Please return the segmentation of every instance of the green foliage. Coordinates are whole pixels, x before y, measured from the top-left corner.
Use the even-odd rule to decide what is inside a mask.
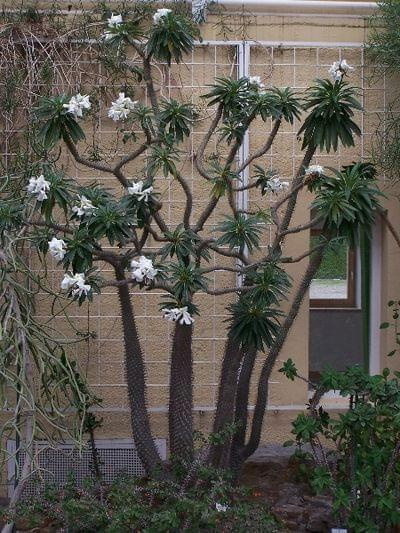
[[[23,207],[21,204],[17,204],[11,200],[2,200],[0,203],[0,236],[5,231],[11,231],[22,226],[23,220]]]
[[[354,146],[354,135],[361,135],[361,130],[353,120],[354,110],[361,110],[362,108],[359,102],[355,99],[356,91],[355,87],[351,87],[345,82],[337,82],[333,83],[329,80],[322,80],[318,79],[315,86],[307,89],[307,94],[304,106],[305,110],[312,110],[306,118],[297,135],[303,134],[303,140],[302,149],[311,146],[319,147],[322,150],[330,151],[332,147],[334,151],[337,151],[340,141],[344,147]]]
[[[176,264],[172,263],[169,267],[170,279],[173,285],[173,292],[176,299],[184,304],[184,305],[191,300],[191,296],[196,292],[200,290],[205,290],[207,287],[207,280],[201,273],[201,271],[190,264],[181,264],[183,263]]]
[[[239,341],[245,348],[254,347],[258,350],[264,350],[271,345],[280,327],[279,319],[283,314],[279,309],[280,303],[284,300],[291,285],[289,275],[275,263],[271,262],[262,266],[257,270],[246,273],[244,283],[247,290],[241,294],[236,302],[228,307],[231,316],[228,320],[230,324],[229,335],[235,340]]]
[[[106,236],[112,247],[116,241],[120,245],[129,240],[132,234],[132,229],[135,225],[137,220],[134,211],[127,210],[119,203],[114,201],[106,204],[100,205],[95,209],[89,218],[85,222],[89,234],[95,239],[99,240]]]
[[[294,91],[291,88],[287,87],[285,88],[272,88],[271,90],[272,94],[275,98],[274,104],[276,109],[279,114],[283,119],[293,125],[295,117],[299,121],[301,117],[302,108],[301,104]]]
[[[358,229],[363,228],[369,235],[374,221],[374,215],[379,204],[379,199],[382,195],[377,186],[374,167],[368,163],[358,163],[343,167],[341,171],[331,169],[334,174],[333,178],[326,177],[322,180],[316,181],[312,187],[317,193],[311,207],[324,218],[324,228],[334,236],[345,237],[351,245],[357,240]]]
[[[164,99],[161,103],[161,108],[162,110],[159,115],[160,124],[166,135],[171,138],[172,141],[178,143],[182,142],[184,138],[189,136],[191,132],[191,124],[198,114],[195,113],[194,106],[190,103],[180,103],[173,99],[169,100]]]
[[[213,185],[212,190],[212,195],[218,198],[225,195],[227,191],[229,186],[233,183],[233,180],[238,179],[238,175],[227,166],[222,166],[217,157],[214,157],[210,159],[208,172],[213,176],[212,181]]]
[[[58,141],[62,139],[66,141],[70,140],[75,143],[86,138],[82,129],[72,114],[68,113],[63,106],[68,103],[70,98],[66,95],[59,95],[47,98],[42,98],[36,111],[36,117],[43,125],[39,133],[39,140],[47,150],[51,149]]]
[[[300,414],[293,424],[293,431],[298,445],[312,444],[316,454],[317,463],[310,480],[311,485],[317,493],[331,492],[334,503],[334,510],[338,516],[342,518],[343,525],[354,531],[377,533],[381,531],[389,531],[391,527],[400,524],[400,513],[398,506],[400,495],[400,389],[399,372],[395,372],[395,377],[390,377],[389,369],[384,369],[382,375],[371,376],[359,367],[355,366],[342,373],[332,370],[328,370],[322,373],[319,385],[322,391],[337,390],[343,397],[349,397],[349,409],[338,416],[333,415],[322,408],[312,410],[310,415]],[[334,447],[331,457],[322,462],[319,450],[321,440],[327,442],[329,447]],[[286,365],[285,373],[289,372],[289,377],[293,376],[292,365]]]
[[[47,193],[47,199],[41,202],[40,210],[47,222],[50,222],[54,220],[53,211],[56,206],[63,210],[64,213],[67,217],[69,206],[74,188],[72,181],[67,178],[63,172],[58,172],[53,169],[46,166],[43,170],[45,178],[50,184],[50,189]]]
[[[82,273],[92,267],[93,261],[93,253],[95,249],[93,236],[88,233],[88,228],[85,226],[80,228],[74,233],[72,237],[65,237],[64,240],[65,241],[67,250],[63,260],[63,265],[66,271],[71,264],[71,266],[74,273]]]
[[[400,316],[400,301],[390,300],[387,305],[389,309],[391,316],[391,322],[382,322],[380,325],[380,329],[387,329],[389,328],[393,330],[394,336],[394,341],[396,348],[391,350],[390,352],[386,354],[389,357],[391,357],[398,353],[400,342],[399,318]]]
[[[197,258],[199,243],[200,245],[200,239],[197,234],[190,230],[186,230],[182,224],[180,224],[172,231],[168,231],[164,233],[168,243],[164,245],[160,252],[162,261],[168,257],[172,257],[176,256],[179,262],[185,263],[190,257]],[[200,254],[206,261],[210,261],[210,254],[207,248],[203,246],[201,249]]]
[[[222,125],[219,129],[219,133],[221,134],[221,140],[226,140],[229,146],[233,141],[240,143],[244,140],[243,139],[246,129],[241,119],[240,115],[233,115],[225,118]]]
[[[145,480],[121,475],[111,486],[103,486],[100,494],[95,484],[88,481],[82,489],[76,487],[72,479],[61,491],[59,487],[47,487],[43,496],[36,496],[20,504],[17,510],[17,519],[29,520],[31,526],[40,527],[42,523],[52,522],[57,529],[64,528],[73,533],[124,533],[128,531],[140,531],[144,533],[169,533],[185,529],[194,532],[207,531],[214,533],[221,531],[235,533],[249,531],[274,533],[280,531],[280,526],[276,519],[269,513],[266,507],[251,501],[249,491],[241,487],[233,487],[224,473],[204,468],[200,472],[200,482],[183,491],[177,483]],[[218,511],[217,504],[222,506],[223,510]]]
[[[258,302],[254,302],[245,295],[241,295],[236,302],[228,307],[231,317],[226,320],[230,323],[229,334],[232,339],[238,341],[245,348],[255,348],[262,351],[271,346],[273,341],[279,330],[280,325],[279,318],[283,315],[279,310]]]
[[[286,377],[292,381],[294,381],[294,378],[298,376],[297,369],[292,359],[290,357],[288,360],[284,362],[283,366],[279,369],[279,372],[283,373]]]
[[[248,93],[248,78],[241,78],[237,80],[230,78],[225,78],[217,77],[214,84],[209,92],[201,97],[208,99],[208,106],[212,106],[216,104],[219,104],[223,106],[223,112],[225,117],[232,114],[236,114],[242,110],[242,103],[246,100]]]
[[[246,293],[246,297],[259,304],[269,306],[274,305],[279,306],[287,297],[287,293],[291,286],[291,281],[289,276],[286,271],[273,262],[269,262],[262,266],[256,270],[250,270],[245,277],[245,285],[253,287]]]
[[[194,40],[198,35],[198,30],[186,17],[173,13],[168,13],[166,16],[162,17],[158,23],[152,26],[147,44],[147,51],[149,55],[160,61],[164,61],[170,66],[173,59],[178,63],[182,62],[183,55],[190,52],[194,46]]]
[[[262,231],[259,225],[260,222],[258,216],[251,216],[247,217],[242,213],[238,213],[237,217],[226,217],[225,220],[218,225],[217,230],[223,233],[217,240],[217,245],[228,245],[230,249],[237,247],[242,251],[246,246],[250,252],[255,248],[259,248],[260,236]]]
[[[168,177],[170,173],[174,177],[177,175],[176,162],[179,161],[178,152],[179,151],[175,150],[168,146],[157,146],[153,147],[148,165],[148,170],[151,176],[153,176],[161,169],[163,173],[164,177]]]

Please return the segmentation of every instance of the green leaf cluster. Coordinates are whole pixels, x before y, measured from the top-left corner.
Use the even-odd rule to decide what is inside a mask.
[[[159,115],[160,125],[165,134],[175,143],[179,143],[183,141],[184,137],[188,137],[191,132],[191,124],[197,116],[193,104],[189,103],[182,103],[173,99],[169,100],[164,99],[161,103],[161,111]]]
[[[374,217],[379,204],[379,200],[382,195],[377,185],[374,167],[368,163],[357,163],[344,167],[340,171],[331,169],[335,177],[330,178],[326,176],[314,183],[312,187],[317,193],[311,207],[324,218],[324,228],[328,230],[332,236],[338,236],[345,237],[352,244],[356,241],[358,232],[361,228],[369,234],[374,221]]]
[[[255,271],[247,273],[244,282],[245,287],[249,287],[248,291],[242,293],[236,302],[228,307],[231,315],[228,321],[230,323],[229,334],[233,339],[239,341],[244,348],[252,347],[263,351],[271,345],[280,328],[280,317],[284,315],[279,309],[281,302],[285,299],[290,286],[290,280],[286,272],[274,263],[267,263]]]
[[[39,140],[43,145],[46,150],[51,149],[59,140],[70,141],[76,144],[80,140],[86,139],[84,132],[72,114],[68,112],[63,106],[69,102],[70,97],[64,94],[60,95],[41,99],[38,106],[35,111],[35,115],[39,122],[43,124],[39,132]]]
[[[217,245],[227,245],[231,249],[238,248],[243,251],[246,246],[251,253],[255,247],[258,250],[262,231],[260,227],[260,219],[256,216],[250,216],[246,217],[243,213],[238,213],[236,217],[226,217],[225,220],[218,225],[217,231],[224,233],[217,239]]]
[[[328,152],[332,149],[337,152],[340,141],[344,147],[354,146],[354,135],[361,136],[361,130],[353,119],[355,110],[363,110],[360,104],[355,97],[358,91],[353,87],[349,86],[346,82],[337,82],[333,83],[329,80],[317,79],[315,85],[309,88],[303,106],[305,110],[312,110],[306,118],[298,133],[299,136],[303,134],[302,150],[312,145]]]
[[[198,34],[197,28],[192,24],[190,20],[183,16],[175,13],[169,13],[165,16],[158,23],[152,26],[147,44],[147,51],[148,55],[153,57],[157,60],[165,62],[170,66],[173,59],[177,63],[181,62],[184,54],[190,53],[194,46],[194,41]]]

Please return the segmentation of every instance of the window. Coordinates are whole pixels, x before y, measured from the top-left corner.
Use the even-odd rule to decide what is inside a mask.
[[[355,290],[356,286],[355,281],[356,257],[355,250],[348,247],[347,243],[343,240],[336,243],[334,247],[328,249],[324,255],[322,262],[310,286],[310,307],[323,307],[327,308],[334,307],[355,307]],[[320,230],[316,229],[311,231],[311,246],[315,246],[319,238]]]

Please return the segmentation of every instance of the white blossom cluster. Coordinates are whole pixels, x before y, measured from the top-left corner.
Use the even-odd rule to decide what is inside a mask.
[[[289,182],[287,181],[281,181],[281,179],[280,178],[276,176],[269,180],[265,187],[265,189],[270,191],[274,193],[277,193],[281,191],[289,188]]]
[[[344,58],[343,60],[336,62],[334,62],[331,66],[329,70],[329,72],[335,81],[341,81],[343,76],[354,70],[354,67],[350,66]]]
[[[221,503],[216,503],[215,505],[217,512],[227,512],[229,508],[228,507],[227,505],[219,504]]]
[[[91,288],[90,284],[85,283],[85,273],[77,273],[72,276],[66,273],[61,283],[61,289],[66,290],[72,289],[72,295],[81,297],[84,293],[85,297],[90,292]]]
[[[108,27],[113,28],[113,27],[117,27],[121,24],[123,23],[122,15],[121,14],[115,15],[112,13],[111,17],[107,19],[108,23]]]
[[[167,16],[168,14],[172,12],[172,10],[171,9],[163,8],[162,9],[158,9],[154,15],[153,16],[153,20],[154,24],[158,24],[162,18]]]
[[[92,107],[88,95],[82,95],[79,93],[76,95],[71,97],[71,98],[67,104],[63,104],[63,107],[68,110],[66,112],[72,114],[76,118],[82,118],[84,110],[88,110]]]
[[[133,279],[140,283],[146,280],[151,281],[157,276],[158,270],[154,268],[152,260],[147,258],[144,256],[140,256],[138,260],[131,260],[131,275]]]
[[[114,28],[118,28],[123,22],[122,15],[120,14],[116,15],[112,14],[110,18],[107,19],[108,25],[108,27],[112,29]],[[106,41],[111,39],[116,35],[112,31],[106,30],[103,35],[103,39]]]
[[[132,195],[136,196],[139,201],[143,200],[144,199],[146,203],[148,202],[149,198],[153,191],[153,187],[151,186],[144,189],[143,188],[143,181],[141,180],[137,182],[132,182],[131,186],[127,188],[129,194]]]
[[[249,80],[249,84],[257,87],[257,88],[262,90],[265,89],[265,85],[261,82],[261,80],[260,76],[251,76],[247,79]]]
[[[92,214],[95,209],[97,209],[87,197],[83,195],[82,196],[78,196],[80,204],[72,207],[72,212],[77,213],[75,214],[79,217],[83,217],[84,215],[88,215]]]
[[[188,311],[188,307],[185,306],[180,308],[171,308],[162,310],[164,317],[165,318],[172,322],[178,322],[182,325],[191,325],[194,321],[194,320]]]
[[[66,251],[66,244],[64,240],[53,237],[49,242],[48,240],[49,250],[50,254],[56,259],[60,261],[64,258]]]
[[[319,175],[319,176],[323,174],[324,170],[324,168],[320,165],[310,165],[305,171],[305,175],[307,176],[315,174]]]
[[[46,180],[43,174],[38,177],[34,177],[30,178],[27,188],[28,193],[35,195],[38,201],[42,201],[48,198],[46,192],[50,190],[50,182]]]
[[[129,114],[133,111],[138,101],[132,101],[132,98],[126,97],[124,92],[120,92],[117,101],[113,102],[108,112],[108,117],[115,121],[123,120],[127,118]]]

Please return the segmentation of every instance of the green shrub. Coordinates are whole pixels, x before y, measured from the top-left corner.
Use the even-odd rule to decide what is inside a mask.
[[[112,485],[100,487],[88,482],[85,488],[79,488],[71,481],[62,489],[48,487],[43,495],[26,500],[20,504],[17,513],[16,522],[23,520],[33,526],[51,522],[56,528],[63,528],[70,533],[125,533],[129,531],[139,531],[143,533],[162,533],[183,531],[198,532],[235,532],[240,533],[249,530],[256,533],[275,532],[280,530],[278,522],[263,505],[251,501],[248,489],[232,487],[225,475],[205,469],[200,479],[195,485],[185,489],[184,485],[169,481],[154,481],[126,476],[121,476]]]
[[[293,423],[293,430],[300,453],[303,457],[313,459],[315,466],[309,476],[311,485],[316,493],[330,493],[333,498],[333,509],[342,525],[358,533],[376,533],[390,531],[391,527],[400,524],[400,380],[400,372],[394,372],[394,377],[389,377],[390,371],[386,368],[381,375],[370,376],[358,366],[350,368],[343,373],[332,370],[323,372],[314,398],[320,398],[323,391],[338,390],[342,396],[349,398],[349,409],[342,414],[333,415],[317,405],[318,401],[310,400],[310,414],[301,413]],[[297,371],[290,359],[281,370],[290,380],[297,376]],[[303,444],[311,445],[312,453],[302,451]],[[287,445],[293,444],[290,440]]]

